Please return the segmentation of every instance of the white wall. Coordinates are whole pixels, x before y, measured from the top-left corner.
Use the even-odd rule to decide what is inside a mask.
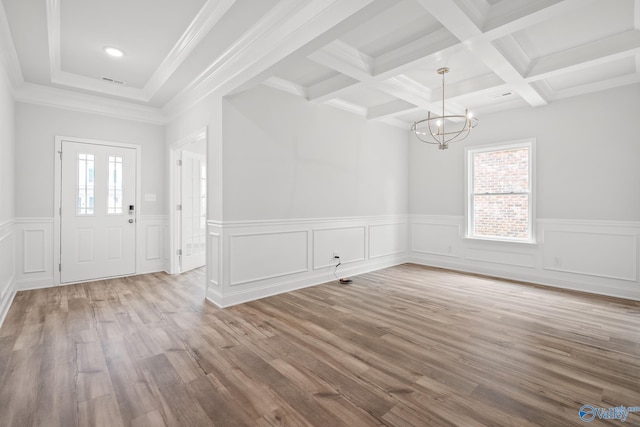
[[[176,117],[168,123],[165,129],[165,149],[168,154],[171,146],[204,129],[207,131],[207,184],[208,188],[207,209],[208,220],[222,221],[222,175],[223,171],[222,138],[222,99],[217,94],[212,94],[192,108]],[[169,174],[167,173],[165,179],[165,187],[169,189]],[[167,162],[167,172],[169,167]]]
[[[346,217],[368,215],[406,214],[408,207],[407,135],[405,131],[382,124],[368,121],[364,118],[329,106],[311,103],[301,98],[263,86],[253,90],[225,99],[223,136],[225,165],[224,174],[224,220],[250,220]]]
[[[54,160],[55,136],[64,136],[136,144],[142,146],[142,178],[141,189],[143,194],[148,193],[156,194],[156,202],[143,201],[139,213],[143,215],[159,215],[166,214],[164,178],[165,166],[164,132],[163,126],[62,109],[18,102],[16,106],[16,178],[17,182],[16,217],[52,217],[54,208],[53,193]]]
[[[355,274],[396,264],[406,260],[408,192],[408,140],[406,131],[371,122],[359,116],[330,107],[310,103],[298,97],[265,87],[256,88],[223,100],[222,140],[223,170],[223,221],[208,223],[208,297],[219,305],[225,306],[334,279],[335,253],[339,255],[343,265],[338,272],[340,276]]]
[[[16,175],[15,187],[17,288],[24,289],[51,286],[55,284],[54,264],[54,232],[54,200],[55,136],[63,136],[134,144],[141,145],[141,196],[142,204],[138,209],[138,244],[136,258],[137,273],[162,270],[165,264],[164,253],[164,233],[166,220],[165,177],[165,167],[164,130],[163,126],[52,107],[19,102],[16,104],[15,121],[16,145],[15,159]],[[156,201],[145,201],[145,194],[154,194]]]
[[[406,258],[408,194],[408,137],[404,130],[367,122],[364,118],[326,106],[312,104],[300,98],[264,86],[224,99],[214,94],[168,124],[166,134],[167,148],[206,126],[208,133],[208,248],[207,268],[208,297],[216,303],[225,306],[333,279],[334,252],[339,252],[343,265],[338,274],[352,274],[396,264]]]
[[[1,325],[15,294],[15,216],[15,133],[14,129],[15,105],[11,91],[10,84],[0,61],[0,325]]]
[[[480,124],[464,142],[451,144],[449,150],[437,150],[431,145],[418,143],[412,136],[410,147],[410,212],[415,214],[464,215],[463,177],[464,173],[463,147],[536,137],[538,170],[537,189],[538,218],[640,221],[640,166],[640,147],[637,122],[640,115],[640,84],[619,88],[552,102],[548,106],[510,110],[480,117]]]
[[[420,263],[500,276],[604,294],[640,299],[639,257],[640,219],[640,148],[636,123],[640,114],[640,84],[624,87],[552,102],[544,107],[519,109],[482,116],[478,127],[466,141],[450,145],[448,150],[442,151],[411,138],[409,162],[410,176],[409,192],[411,219],[411,255],[413,260]],[[536,230],[537,244],[531,245],[476,241],[464,239],[464,147],[536,137],[537,173],[537,215]]]

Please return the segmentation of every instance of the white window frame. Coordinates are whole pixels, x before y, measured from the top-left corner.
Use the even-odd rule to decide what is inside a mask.
[[[512,141],[465,148],[465,216],[466,222],[465,238],[479,240],[484,240],[506,242],[525,243],[536,244],[536,238],[535,228],[536,220],[535,214],[536,198],[536,162],[535,137],[522,140]],[[527,193],[529,195],[528,212],[529,223],[528,224],[528,237],[523,239],[519,238],[506,238],[482,236],[476,236],[473,232],[474,228],[473,181],[473,158],[474,154],[494,151],[500,151],[520,148],[529,148],[529,189]]]

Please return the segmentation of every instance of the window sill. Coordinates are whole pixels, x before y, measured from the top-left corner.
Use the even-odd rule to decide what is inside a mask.
[[[469,236],[462,237],[466,240],[484,242],[503,243],[521,245],[533,246],[538,245],[538,242],[534,240],[514,240],[494,238],[481,237]]]

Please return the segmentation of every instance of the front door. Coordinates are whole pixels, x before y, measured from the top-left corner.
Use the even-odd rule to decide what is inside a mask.
[[[61,283],[84,281],[116,276],[135,274],[136,232],[136,150],[131,148],[67,141],[62,140],[61,213]]]

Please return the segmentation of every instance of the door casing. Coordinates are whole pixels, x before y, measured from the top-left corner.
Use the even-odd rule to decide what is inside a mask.
[[[180,182],[180,170],[178,169],[177,162],[180,158],[180,152],[184,146],[200,140],[207,141],[207,128],[205,127],[181,139],[170,146],[169,155],[169,175],[171,181],[169,185],[169,218],[170,222],[169,255],[169,274],[177,274],[181,273],[180,262],[178,252],[181,246],[181,226],[180,222],[181,218],[177,210],[177,206],[180,202],[179,184]]]

